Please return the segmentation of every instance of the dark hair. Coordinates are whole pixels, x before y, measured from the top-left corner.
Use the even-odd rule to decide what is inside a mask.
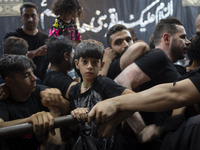
[[[106,38],[107,44],[110,48],[111,46],[111,41],[110,36],[116,33],[117,32],[124,30],[128,30],[127,31],[129,30],[123,25],[121,24],[117,24],[113,26],[108,30],[108,31],[106,35]]]
[[[24,55],[10,55],[6,56],[0,59],[0,74],[3,79],[5,79],[7,77],[14,77],[16,74],[25,72],[27,69],[31,68],[35,69],[35,65],[31,59]]]
[[[27,41],[22,38],[13,36],[11,36],[9,37],[3,41],[2,46],[4,53],[5,54],[13,54],[22,55],[26,55],[26,54],[28,50],[28,45]]]
[[[37,5],[31,2],[24,2],[20,8],[20,12],[22,15],[22,13],[23,8],[32,8],[36,9],[37,13],[39,13],[39,10]]]
[[[132,37],[133,42],[137,41],[138,39],[135,32],[134,28],[128,28],[128,30],[130,33]]]
[[[69,39],[66,38],[68,37],[65,37],[61,35],[61,36],[56,37],[54,36],[50,36],[52,37],[48,38],[46,43],[47,47],[47,55],[49,62],[51,62],[53,64],[60,64],[64,58],[63,56],[65,52],[69,57],[72,51],[73,47],[73,46]]]
[[[161,19],[157,25],[156,26],[154,30],[154,40],[153,38],[154,44],[155,46],[160,43],[163,33],[166,33],[164,32],[171,34],[172,36],[178,32],[177,26],[175,25],[179,25],[183,26],[183,25],[180,20],[177,19],[172,17],[169,17],[165,19]]]
[[[82,10],[82,9],[78,1],[79,0],[54,0],[52,3],[51,8],[52,12],[56,15],[60,15],[64,13],[72,13],[76,16],[73,17],[80,17]]]
[[[76,48],[75,55],[75,59],[78,59],[78,61],[81,57],[86,58],[92,58],[101,59],[101,60],[103,59],[104,47],[102,43],[98,41],[90,39],[89,40],[85,40],[81,41],[82,42],[78,44]]]
[[[189,45],[187,53],[190,59],[192,60],[196,60],[200,61],[200,36],[196,35],[192,40],[190,45]]]

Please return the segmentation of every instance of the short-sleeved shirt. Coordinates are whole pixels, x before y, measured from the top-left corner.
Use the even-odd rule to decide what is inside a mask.
[[[48,37],[47,35],[42,32],[39,31],[36,35],[29,35],[24,32],[22,28],[19,28],[14,31],[15,32],[10,32],[5,35],[4,39],[9,38],[7,37],[13,36],[22,38],[27,41],[29,46],[28,50],[30,51],[35,50],[41,46],[45,45],[45,41]],[[43,55],[45,56],[38,56],[33,58],[33,60],[37,68],[36,67],[35,75],[41,79],[42,80],[46,72],[46,70],[48,66],[49,62],[47,56],[48,55]]]
[[[168,83],[172,82],[177,81],[180,76],[173,64],[166,54],[161,50],[160,49],[156,49],[148,52],[135,61],[136,65],[148,76],[149,76],[151,80],[150,81],[145,83],[139,87],[139,90],[144,90],[152,87],[159,84],[164,83]],[[141,112],[141,114],[143,117],[147,125],[148,124],[152,124],[163,125],[167,119],[171,116],[172,111],[167,111],[163,112],[157,112],[153,113],[149,112]]]
[[[25,102],[18,102],[9,97],[9,98],[6,99],[2,101],[0,101],[0,118],[1,118],[5,121],[10,121],[18,119],[26,118],[38,112],[44,111],[48,111],[48,109],[42,105],[40,96],[40,92],[46,88],[48,87],[42,85],[38,85],[37,84],[36,89],[31,95]],[[23,150],[35,150],[39,147],[40,143],[39,142],[34,135],[35,134],[28,134],[18,137],[11,138],[6,140],[10,149],[10,150],[14,150],[18,149]]]
[[[67,96],[66,95],[66,93],[70,85],[73,81],[73,80],[70,76],[63,73],[58,72],[54,71],[47,71],[47,72],[42,83],[43,84],[49,87],[56,88],[58,88],[61,92],[63,97]]]
[[[115,58],[117,59],[114,59],[110,65],[110,68],[109,66],[107,77],[108,77],[114,80],[122,71],[120,67],[120,58]]]
[[[189,78],[195,86],[200,93],[200,70],[196,72],[191,76]]]
[[[76,108],[81,107],[85,108],[86,107],[90,109],[88,110],[91,110],[95,104],[105,99],[121,95],[125,89],[125,87],[123,87],[115,83],[114,81],[107,77],[98,76],[94,82],[93,81],[93,86],[87,91],[83,93],[80,93],[80,83],[77,84],[73,86],[72,87],[69,92],[70,101],[71,107],[72,110]],[[110,139],[109,140],[103,139],[98,138],[97,133],[97,125],[93,124],[90,126],[86,123],[84,123],[79,125],[79,128],[82,133],[88,136],[93,136],[97,142],[104,143],[103,145],[107,145],[107,150],[110,149],[113,145],[114,136]]]

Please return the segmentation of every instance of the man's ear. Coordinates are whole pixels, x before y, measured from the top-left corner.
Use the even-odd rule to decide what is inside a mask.
[[[13,79],[9,77],[6,77],[4,80],[6,85],[11,86],[13,85]]]
[[[163,35],[163,39],[166,44],[168,45],[169,44],[171,39],[171,35],[168,33],[164,33]]]
[[[78,66],[79,62],[76,58],[74,61],[74,62],[77,69],[79,69],[79,64]]]

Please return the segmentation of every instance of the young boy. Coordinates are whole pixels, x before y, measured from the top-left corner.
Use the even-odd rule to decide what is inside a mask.
[[[116,84],[112,79],[98,75],[103,66],[102,60],[103,56],[104,47],[100,42],[93,40],[85,40],[78,44],[75,54],[75,64],[76,68],[80,73],[82,80],[81,82],[71,87],[69,94],[70,103],[71,109],[71,113],[74,118],[77,118],[78,121],[87,121],[87,115],[88,111],[92,109],[95,104],[107,98],[109,98],[124,94],[132,93],[132,91],[125,88]],[[80,123],[79,126],[79,130],[80,138],[75,143],[79,143],[82,137],[83,142],[85,139],[85,144],[82,143],[80,144],[83,149],[107,149],[105,150],[114,149],[126,149],[125,145],[122,144],[122,140],[124,143],[123,136],[120,131],[121,130],[116,130],[113,136],[109,139],[100,139],[97,135],[97,131],[98,125],[93,123],[90,127],[87,123]],[[93,145],[91,147],[86,143],[90,141]],[[75,144],[73,148],[76,149],[78,144]],[[118,141],[114,143],[117,139]]]

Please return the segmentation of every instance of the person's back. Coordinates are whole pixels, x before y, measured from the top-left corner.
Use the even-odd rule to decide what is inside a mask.
[[[72,64],[73,58],[74,53],[73,46],[70,41],[65,38],[64,36],[57,37],[51,36],[46,43],[48,52],[47,54],[49,61],[51,64],[51,66],[47,72],[42,83],[47,86],[60,89],[62,93],[63,97],[68,97],[68,91],[71,86],[72,85],[76,83],[77,82],[74,82],[72,78],[68,75],[68,70],[69,72],[72,68]]]

